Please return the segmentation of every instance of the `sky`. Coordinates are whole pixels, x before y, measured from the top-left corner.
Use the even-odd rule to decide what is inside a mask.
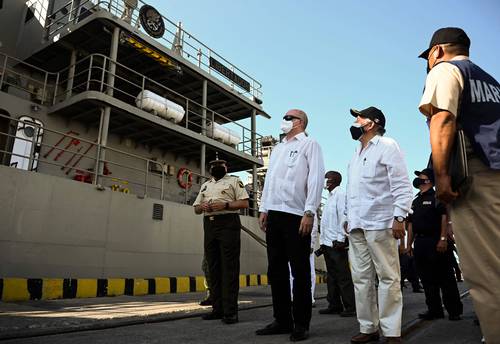
[[[440,27],[455,26],[463,28],[471,39],[471,59],[495,78],[500,80],[500,0],[452,1],[429,1],[363,0],[339,1],[313,0],[307,1],[285,0],[219,0],[215,1],[197,0],[148,0],[173,22],[182,21],[183,28],[258,81],[263,85],[263,107],[273,118],[269,120],[259,116],[257,127],[258,134],[278,136],[280,123],[285,112],[291,108],[302,108],[309,116],[308,132],[322,147],[326,170],[339,170],[344,175],[357,143],[350,137],[349,129],[354,119],[349,113],[349,108],[362,109],[373,105],[382,110],[386,117],[386,136],[395,138],[404,153],[411,180],[413,171],[426,166],[430,150],[428,131],[424,117],[417,109],[425,81],[427,63],[416,56],[428,47],[433,32]]]

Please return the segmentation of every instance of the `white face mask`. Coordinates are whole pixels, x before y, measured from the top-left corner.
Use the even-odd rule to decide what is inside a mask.
[[[280,127],[283,133],[288,134],[293,128],[293,121],[287,121],[283,119]]]

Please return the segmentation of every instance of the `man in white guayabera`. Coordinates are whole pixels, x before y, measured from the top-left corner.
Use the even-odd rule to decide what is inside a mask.
[[[322,191],[324,171],[323,157],[319,144],[305,133],[309,118],[304,111],[294,109],[287,112],[280,127],[287,136],[274,149],[271,156],[261,201],[259,223],[266,235],[269,271],[268,275],[271,286],[275,321],[263,328],[256,331],[256,335],[270,335],[291,332],[290,341],[299,341],[308,338],[312,302],[311,291],[310,253],[311,245],[311,232],[316,211],[320,203]],[[291,297],[288,261],[294,278],[293,285],[293,303]]]
[[[400,282],[400,269],[397,239],[403,239],[405,234],[404,221],[410,211],[413,195],[404,158],[395,140],[382,136],[385,132],[385,117],[381,110],[373,107],[359,111],[350,109],[351,114],[357,119],[350,129],[353,140],[361,141],[349,163],[346,199],[346,209],[350,243],[349,254],[355,291],[356,312],[361,332],[351,338],[351,343],[366,343],[379,339],[379,326],[388,343],[401,343],[402,296]],[[378,297],[375,285],[375,275],[379,276]]]

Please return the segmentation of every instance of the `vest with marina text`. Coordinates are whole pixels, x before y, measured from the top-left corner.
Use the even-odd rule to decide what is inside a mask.
[[[458,121],[471,143],[474,153],[488,166],[492,169],[500,170],[500,84],[491,76],[479,67],[469,60],[446,61],[456,66],[460,71],[464,80],[464,86],[461,97],[458,113]]]

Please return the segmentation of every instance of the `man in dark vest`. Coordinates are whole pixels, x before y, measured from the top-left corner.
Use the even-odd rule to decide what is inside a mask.
[[[436,182],[437,197],[443,202],[451,205],[451,216],[464,277],[470,286],[470,292],[486,343],[500,343],[500,257],[498,250],[500,238],[500,85],[495,79],[469,60],[470,39],[461,28],[442,28],[435,32],[428,48],[419,56],[427,60],[428,76],[419,109],[428,118],[432,151],[432,159]],[[449,167],[451,153],[458,126],[463,129],[466,139],[469,179],[457,190],[452,189]]]

